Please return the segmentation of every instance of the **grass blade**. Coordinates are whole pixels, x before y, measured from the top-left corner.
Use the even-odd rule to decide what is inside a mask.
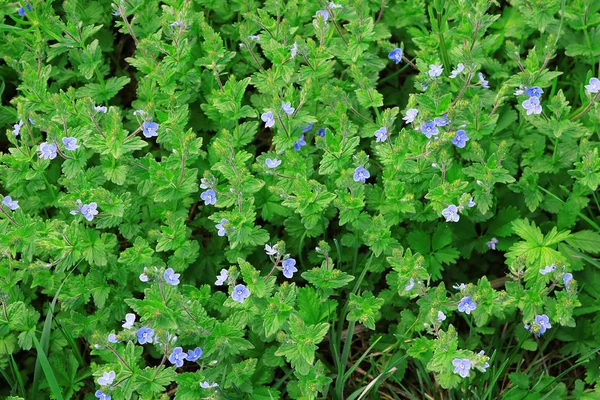
[[[40,362],[41,367],[46,377],[49,386],[53,394],[57,400],[64,400],[62,393],[56,379],[56,377],[43,349],[42,349],[41,345],[36,336],[34,336],[33,339],[38,355],[38,359]]]

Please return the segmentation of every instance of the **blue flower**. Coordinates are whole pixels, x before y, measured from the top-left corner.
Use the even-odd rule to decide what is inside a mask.
[[[530,97],[535,97],[539,98],[544,92],[540,87],[534,86],[535,87],[530,87],[525,90],[525,94]]]
[[[405,291],[409,291],[412,290],[415,284],[415,282],[413,278],[410,278],[409,280],[409,284],[405,286]]]
[[[61,139],[64,145],[66,150],[73,151],[79,148],[81,146],[77,145],[77,139],[74,137],[66,137]]]
[[[476,204],[473,199],[473,197],[470,197],[468,202],[467,206],[470,208],[474,207]]]
[[[107,339],[108,341],[109,342],[114,344],[115,343],[119,343],[119,339],[118,341],[116,334],[112,333],[110,334],[109,334]]]
[[[148,282],[149,280],[149,278],[146,272],[148,268],[144,267],[144,271],[143,273],[139,275],[139,280],[143,282]]]
[[[437,127],[433,121],[431,121],[424,123],[421,127],[421,132],[426,135],[427,138],[431,138],[432,136],[440,134],[439,133],[439,131]]]
[[[465,358],[466,359],[462,359],[454,358],[452,361],[452,363],[455,368],[454,367],[454,372],[455,374],[459,374],[462,378],[465,378],[469,376],[469,372],[472,366],[472,364],[470,360]]]
[[[139,344],[141,344],[152,343],[154,334],[154,332],[151,328],[141,327],[137,332],[137,336]]]
[[[429,69],[430,68],[428,72],[429,76],[432,78],[440,76],[442,73],[443,69],[442,65],[436,65],[433,64],[429,65]]]
[[[250,292],[243,284],[239,284],[234,287],[231,297],[232,296],[233,300],[241,303],[245,302],[243,301],[250,296]]]
[[[291,102],[285,103],[286,102],[282,102],[282,110],[288,115],[294,114],[295,108],[291,107]]]
[[[556,269],[556,265],[554,264],[550,265],[546,265],[542,270],[541,268],[539,271],[541,275],[546,275],[555,271]]]
[[[395,48],[388,54],[388,58],[392,60],[397,64],[401,62],[403,57],[403,50],[399,48]]]
[[[469,139],[465,131],[461,129],[456,132],[455,136],[451,141],[455,146],[459,148],[463,148],[466,146],[466,142],[470,140]]]
[[[256,41],[260,41],[260,36],[258,35],[251,35],[247,37],[250,39]]]
[[[290,279],[292,278],[294,273],[298,271],[296,267],[295,268],[296,260],[292,258],[288,258],[282,262],[282,268],[283,274],[286,278]]]
[[[309,122],[307,122],[305,126],[304,124],[302,127],[302,132],[305,133],[309,131],[313,128],[313,124]]]
[[[30,11],[32,10],[32,6],[30,4],[26,4],[25,8],[21,7],[18,10],[18,15],[22,17],[25,16],[26,12],[26,10]]]
[[[14,200],[13,200],[11,196],[7,196],[3,198],[2,202],[5,206],[14,211],[18,209],[19,208],[18,201]]]
[[[407,123],[412,123],[415,119],[417,116],[419,111],[416,109],[408,109],[406,112],[406,113],[405,117],[401,118]]]
[[[292,58],[295,58],[297,56],[298,46],[296,42],[294,42],[290,49],[290,53]]]
[[[178,285],[180,283],[179,279],[180,275],[174,272],[173,268],[168,268],[164,273],[163,275],[166,282],[167,283],[174,286]]]
[[[527,115],[535,114],[539,114],[542,113],[542,106],[540,105],[540,101],[538,97],[530,97],[530,98],[526,100],[522,103],[522,107],[527,111]]]
[[[169,357],[169,362],[172,364],[176,365],[176,367],[182,367],[184,361],[187,357],[187,353],[183,352],[183,351],[182,347],[175,347]]]
[[[449,77],[453,79],[457,77],[465,68],[465,66],[461,63],[459,63],[456,68],[452,70],[450,75]]]
[[[355,182],[360,182],[365,183],[366,179],[370,178],[370,173],[362,166],[360,166],[356,168],[354,173],[353,178]]]
[[[127,313],[125,316],[125,321],[122,325],[123,328],[126,329],[131,329],[136,319],[136,315],[132,313]]]
[[[446,222],[458,222],[460,218],[458,211],[459,211],[457,206],[451,203],[448,207],[443,210],[442,211],[442,216],[446,217]]]
[[[95,397],[100,400],[111,400],[111,396],[108,394],[103,393],[101,390],[97,390],[95,393]]]
[[[218,230],[218,236],[225,236],[227,233],[227,231],[225,227],[225,224],[229,222],[227,219],[224,218],[215,226]]]
[[[221,274],[217,276],[217,281],[216,279],[215,285],[220,286],[222,286],[227,280],[229,276],[228,275],[228,271],[225,269],[221,269],[220,273]]]
[[[496,246],[498,243],[499,242],[497,238],[493,237],[490,241],[486,242],[487,247],[493,250],[496,250]]]
[[[187,360],[190,362],[193,362],[197,360],[202,356],[203,352],[201,348],[197,347],[193,350],[188,350]]]
[[[23,125],[24,124],[22,120],[19,120],[19,122],[13,125],[13,129],[12,133],[14,136],[18,136],[20,133],[21,129]]]
[[[272,112],[270,111],[263,113],[261,116],[262,121],[265,122],[265,126],[266,128],[270,128],[274,126],[275,122],[274,116]]]
[[[93,202],[92,202],[88,204],[84,204],[80,209],[81,214],[83,215],[86,220],[91,221],[93,220],[94,216],[98,214],[97,207],[97,203]]]
[[[272,159],[268,158],[265,161],[265,162],[268,168],[273,169],[279,166],[282,162],[282,161],[276,158]]]
[[[145,121],[143,124],[143,135],[147,138],[155,137],[158,136],[157,133],[159,126],[156,122]]]
[[[438,311],[437,316],[437,321],[441,323],[442,322],[447,318],[445,314],[441,311]]]
[[[490,88],[489,83],[485,78],[485,77],[480,71],[478,74],[479,80],[483,88],[489,89]]]
[[[384,142],[387,138],[387,129],[386,127],[382,127],[380,128],[374,132],[374,134],[376,138],[376,142]]]
[[[271,246],[267,244],[266,243],[264,248],[267,255],[272,256],[279,254],[279,252],[277,248],[278,247],[277,244]]]
[[[317,135],[320,137],[324,138],[326,135],[326,129],[324,128],[320,128],[318,131]]]
[[[39,157],[43,159],[47,159],[51,160],[57,157],[57,148],[56,144],[52,143],[50,144],[46,142],[40,143]]]
[[[200,198],[205,201],[205,205],[215,205],[217,200],[215,191],[211,189],[210,189],[201,193]]]
[[[299,151],[302,149],[300,148],[304,146],[308,143],[305,142],[304,135],[302,135],[297,139],[299,140],[295,141],[293,146],[295,150]]]
[[[484,374],[489,367],[489,363],[486,361],[490,359],[489,358],[488,356],[485,356],[485,354],[484,350],[481,350],[478,354],[478,356],[484,360],[486,360],[482,366],[477,368],[482,372],[483,372]]]
[[[447,118],[447,114],[443,114],[443,116],[441,117],[436,117],[434,120],[434,124],[439,127],[445,126],[448,125],[449,122]]]
[[[476,309],[476,303],[472,301],[473,300],[469,297],[463,297],[460,301],[458,305],[458,311],[463,312],[467,313],[465,314],[470,314],[471,312],[472,311]]]
[[[467,285],[463,283],[459,284],[452,285],[454,286],[452,287],[456,290],[461,290],[465,289]]]
[[[105,106],[94,106],[93,109],[98,112],[105,113],[107,113],[107,107]]]
[[[563,277],[563,281],[567,290],[569,290],[569,282],[573,280],[573,275],[570,273],[565,273]]]
[[[215,382],[212,383],[212,384],[207,381],[204,381],[200,382],[200,387],[205,389],[217,387],[220,386]]]
[[[29,117],[27,118],[29,122],[33,125],[35,125],[35,120],[34,122],[33,118]]]
[[[536,315],[535,320],[531,325],[526,323],[525,327],[529,332],[534,333],[538,337],[545,333],[547,329],[549,329],[552,327],[549,321],[549,317],[544,314],[540,315]]]
[[[133,112],[134,117],[135,116],[141,116],[146,114],[146,112],[144,110],[138,109]]]
[[[318,18],[320,16],[323,18],[325,23],[326,23],[329,17],[329,15],[328,11],[324,10],[320,10],[316,12],[315,17],[316,18]]]
[[[332,1],[330,1],[329,4],[329,8],[332,9],[339,9],[343,8],[343,6],[338,4],[336,4]]]
[[[109,371],[111,372],[103,372],[103,375],[97,379],[98,384],[102,386],[111,385],[116,377],[116,375],[114,371]]]
[[[589,85],[586,85],[585,87],[587,91],[591,94],[592,94],[600,92],[600,81],[598,78],[592,77],[589,82]]]

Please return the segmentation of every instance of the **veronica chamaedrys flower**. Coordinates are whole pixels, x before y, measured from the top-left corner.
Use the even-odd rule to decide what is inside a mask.
[[[220,386],[215,382],[212,383],[212,384],[207,381],[202,381],[204,382],[200,382],[200,387],[206,389],[217,387]]]
[[[462,378],[465,378],[469,376],[469,372],[472,366],[471,360],[467,359],[463,359],[453,358],[452,363],[455,368],[454,367],[454,372],[455,374],[459,374]]]
[[[96,202],[92,202],[88,204],[83,204],[79,210],[84,217],[87,221],[92,221],[97,214],[98,214],[97,208],[97,204]]]
[[[300,151],[302,149],[300,148],[304,146],[307,144],[305,140],[304,135],[302,135],[297,139],[299,140],[295,141],[293,146],[296,151]]]
[[[117,338],[116,334],[112,333],[110,334],[109,334],[107,338],[108,342],[112,343],[114,344],[119,342],[119,340]]]
[[[17,12],[18,12],[18,15],[22,17],[25,16],[26,12],[26,11],[30,11],[32,10],[32,6],[30,4],[26,4],[25,9],[24,7],[20,7]]]
[[[455,204],[450,204],[448,207],[443,210],[442,211],[442,216],[446,217],[446,222],[458,222],[460,218],[459,214],[458,213],[458,208]]]
[[[188,350],[187,357],[187,361],[191,362],[195,362],[196,361],[202,356],[203,352],[201,348],[197,347],[193,350]]]
[[[470,197],[468,202],[467,206],[470,208],[474,207],[476,204],[473,199],[473,197]]]
[[[445,314],[441,311],[438,311],[437,316],[437,321],[441,323],[442,322],[447,318]]]
[[[339,9],[343,8],[343,6],[338,4],[333,3],[335,2],[330,1],[328,6],[329,6],[330,9]]]
[[[471,312],[472,311],[476,309],[476,303],[472,301],[473,300],[469,297],[463,297],[460,301],[458,305],[458,311],[463,312],[467,313],[465,314],[470,314]]]
[[[21,128],[22,128],[24,123],[23,122],[22,120],[19,120],[19,122],[13,125],[12,135],[17,136],[20,134]]]
[[[185,26],[185,21],[183,20],[177,20],[170,24],[171,27],[176,28],[181,28]]]
[[[282,262],[282,268],[283,274],[286,278],[290,279],[292,278],[294,273],[298,271],[299,270],[295,267],[296,261],[296,260],[292,258],[288,258]]]
[[[288,115],[294,114],[295,108],[291,107],[291,102],[286,102],[288,103],[282,102],[281,104],[283,112]]]
[[[225,224],[229,222],[227,219],[224,218],[215,226],[217,230],[218,228],[218,236],[225,236],[227,233],[227,231],[225,227]]]
[[[18,201],[14,200],[13,200],[11,196],[7,196],[3,198],[2,203],[3,204],[7,207],[13,211],[17,210],[19,208]]]
[[[478,76],[479,80],[483,88],[489,89],[490,88],[489,83],[485,78],[485,76],[480,72],[479,71]]]
[[[563,281],[567,290],[569,290],[569,281],[570,283],[573,279],[573,275],[570,273],[565,273],[563,276]]]
[[[431,64],[430,66],[429,64],[429,69],[428,73],[431,78],[437,77],[441,75],[443,70],[443,69],[442,65],[437,65]]]
[[[481,372],[485,373],[488,368],[489,368],[489,364],[487,360],[489,360],[489,356],[485,356],[485,351],[483,350],[481,350],[478,354],[479,357],[486,359],[486,360],[482,366],[478,367],[478,368]]]
[[[541,268],[539,271],[541,275],[546,275],[555,271],[556,269],[556,265],[554,264],[550,265],[546,265],[542,270]]]
[[[223,285],[227,280],[229,276],[228,275],[228,271],[225,269],[221,269],[220,273],[217,277],[217,279],[215,283],[215,285],[219,286],[223,286]]]
[[[234,288],[231,295],[233,300],[241,303],[245,302],[243,301],[250,296],[250,291],[243,284],[239,284],[234,287]]]
[[[136,319],[136,315],[132,313],[127,313],[125,316],[125,321],[122,325],[123,328],[126,329],[131,329]]]
[[[143,282],[148,282],[149,278],[149,276],[147,274],[147,269],[148,268],[144,267],[143,273],[139,275],[139,280]]]
[[[108,111],[106,106],[95,106],[93,107],[94,111],[102,113],[107,113],[107,111]]]
[[[449,77],[453,79],[457,77],[465,68],[465,66],[461,63],[459,63],[456,68],[452,70],[450,75]]]
[[[154,332],[151,328],[143,327],[137,331],[137,336],[139,344],[152,343],[154,334]]]
[[[376,142],[384,142],[387,138],[387,129],[386,127],[382,127],[380,128],[374,132],[374,134],[376,138]]]
[[[95,393],[95,397],[99,400],[110,400],[113,398],[108,394],[106,394],[101,391],[102,390],[97,390]]]
[[[460,290],[465,289],[467,285],[463,283],[459,284],[452,285],[454,286],[452,287],[456,290]]]
[[[322,17],[325,23],[326,23],[329,17],[329,15],[328,11],[324,10],[320,10],[316,12],[315,17],[316,18],[318,18],[320,16]]]
[[[434,118],[434,121],[433,121],[436,126],[441,127],[448,125],[449,121],[448,122],[447,114],[443,114],[442,117],[438,117]]]
[[[40,144],[40,145],[38,154],[40,158],[48,160],[48,159],[51,160],[57,157],[57,148],[56,144],[44,142]]]
[[[401,62],[403,57],[403,50],[400,48],[396,48],[389,52],[388,57],[391,61],[392,60],[397,64]]]
[[[116,377],[116,373],[113,371],[109,371],[111,372],[103,372],[103,375],[97,379],[98,384],[102,386],[111,385]]]
[[[258,35],[251,35],[247,37],[250,39],[256,41],[260,41],[260,36]]]
[[[290,48],[290,54],[292,58],[295,58],[297,56],[298,48],[297,42],[294,42],[292,46]]]
[[[497,238],[493,237],[490,241],[486,242],[486,246],[490,249],[492,250],[496,250],[496,246],[499,242]]]
[[[265,161],[266,164],[268,168],[273,169],[279,166],[282,162],[282,161],[276,158],[274,159],[267,158]]]
[[[272,256],[276,255],[280,252],[277,249],[277,244],[271,246],[267,244],[266,243],[264,248],[267,255]]]
[[[542,111],[542,106],[540,105],[540,101],[538,97],[530,97],[522,103],[522,107],[527,111],[527,115],[536,114],[540,114]]]
[[[175,347],[169,357],[169,362],[172,364],[176,365],[176,367],[182,367],[183,365],[184,360],[187,359],[187,355],[188,354],[183,351],[182,347]]]
[[[143,135],[147,138],[155,137],[158,136],[157,133],[159,126],[157,123],[149,121],[144,121],[143,124]]]
[[[460,129],[456,132],[455,136],[451,141],[455,146],[459,148],[463,148],[466,146],[466,142],[470,140],[469,139],[467,135],[465,130]]]
[[[73,151],[79,148],[81,146],[77,145],[77,139],[74,137],[64,137],[66,138],[62,138],[62,142],[65,147],[66,150]]]
[[[304,124],[302,127],[302,132],[305,133],[311,130],[313,126],[313,124],[309,122],[307,122],[305,126]]]
[[[136,110],[133,112],[134,117],[135,116],[142,116],[146,114],[147,113],[143,110],[140,109]]]
[[[415,284],[414,279],[410,277],[408,285],[405,286],[405,291],[409,291],[412,290]]]
[[[180,283],[179,279],[180,275],[174,272],[173,268],[168,268],[164,273],[163,275],[166,282],[167,283],[174,286],[178,285]]]
[[[416,109],[408,109],[406,112],[406,113],[405,117],[401,118],[408,124],[413,122],[417,116],[419,111]]]
[[[593,77],[589,79],[589,84],[585,86],[586,90],[591,94],[594,94],[600,92],[600,80],[597,78]]]
[[[523,94],[525,89],[527,89],[522,85],[521,85],[515,90],[514,95],[514,96],[518,96]]]
[[[264,113],[261,115],[261,119],[264,123],[265,121],[265,126],[266,128],[270,128],[274,126],[275,122],[274,116],[272,112],[270,111]]]
[[[544,92],[540,87],[534,86],[535,87],[530,87],[525,90],[525,94],[529,97],[535,97],[539,98]]]
[[[215,205],[217,200],[215,191],[211,189],[210,189],[201,193],[200,197],[205,203],[205,205]]]
[[[317,136],[324,138],[326,135],[326,129],[324,128],[320,128],[317,133]]]
[[[437,127],[433,121],[428,121],[421,126],[421,132],[426,135],[427,138],[431,138],[432,136],[440,134],[439,133],[439,131]]]
[[[525,329],[539,337],[546,332],[546,330],[552,327],[549,321],[549,317],[544,314],[540,315],[536,315],[533,323],[529,324],[525,324]]]
[[[362,166],[360,166],[356,168],[354,173],[353,178],[355,182],[360,182],[365,183],[366,179],[370,178],[370,173]]]

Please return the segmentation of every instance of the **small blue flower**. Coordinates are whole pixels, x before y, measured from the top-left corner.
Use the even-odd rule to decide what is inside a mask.
[[[441,323],[442,322],[447,318],[445,314],[441,311],[438,311],[437,316],[437,321]]]
[[[470,197],[468,202],[467,206],[470,208],[474,207],[476,204],[473,199],[473,197]]]
[[[215,191],[211,189],[210,189],[201,193],[200,197],[205,203],[205,205],[215,205],[217,200]]]
[[[215,382],[212,383],[212,384],[207,381],[203,381],[201,382],[200,383],[200,387],[204,389],[207,389],[216,387],[220,386]]]
[[[57,154],[57,148],[56,144],[52,143],[50,144],[46,142],[44,142],[40,144],[39,157],[43,159],[50,160],[56,158]]]
[[[229,222],[227,219],[224,218],[215,226],[217,230],[218,228],[218,236],[220,236],[221,237],[226,235],[227,233],[227,231],[225,227],[225,224]]]
[[[343,8],[343,6],[338,4],[335,4],[332,0],[331,2],[330,0],[328,8],[329,7],[331,9],[339,9]]]
[[[388,54],[388,58],[391,60],[395,61],[396,64],[400,63],[402,61],[403,55],[403,50],[399,48],[395,48]]]
[[[106,114],[107,112],[107,107],[105,106],[94,106],[93,109],[97,112],[103,113]]]
[[[413,278],[410,278],[409,280],[409,284],[405,286],[405,291],[409,291],[413,289],[415,284],[415,282]]]
[[[323,18],[325,23],[326,23],[329,17],[329,15],[328,11],[324,10],[320,10],[316,12],[315,17],[316,18],[318,18],[320,16]]]
[[[448,125],[449,121],[448,122],[447,114],[443,114],[443,116],[441,117],[436,117],[434,120],[434,124],[439,127],[442,127]]]
[[[430,68],[428,72],[429,76],[432,78],[440,76],[442,73],[443,69],[442,65],[436,65],[433,64],[429,65],[429,69]]]
[[[180,283],[179,279],[180,275],[174,272],[173,268],[168,268],[164,273],[163,275],[166,282],[167,283],[174,286],[178,285]]]
[[[541,114],[542,112],[542,106],[540,105],[540,101],[538,97],[530,97],[530,98],[526,100],[522,103],[522,107],[527,111],[527,115],[536,114]]]
[[[317,135],[320,137],[324,138],[326,135],[326,129],[324,128],[320,128],[318,131]]]
[[[443,210],[442,211],[442,216],[446,217],[446,222],[458,222],[460,218],[458,211],[459,211],[457,206],[451,203],[448,207]]]
[[[138,109],[133,112],[134,117],[135,116],[142,116],[146,114],[146,112],[144,110]]]
[[[297,55],[298,50],[298,46],[296,42],[294,42],[290,49],[290,54],[292,58],[295,58]]]
[[[374,132],[374,134],[376,138],[376,142],[384,142],[387,138],[387,129],[386,127],[382,127],[380,128]]]
[[[535,320],[531,325],[526,323],[525,327],[529,332],[534,333],[538,337],[545,333],[547,329],[549,329],[552,327],[549,321],[549,317],[544,314],[540,315],[536,315]]]
[[[567,290],[569,290],[569,281],[570,283],[573,279],[573,275],[570,273],[565,273],[563,277],[563,281]]]
[[[290,279],[292,278],[294,273],[298,271],[296,267],[295,268],[296,260],[292,258],[288,258],[282,262],[282,268],[283,274],[286,278]]]
[[[7,196],[3,198],[2,203],[7,207],[13,211],[17,210],[19,208],[18,201],[14,200],[13,200],[11,196]]]
[[[151,328],[141,327],[137,332],[137,336],[139,344],[141,344],[152,343],[154,334],[154,332]]]
[[[496,246],[499,242],[497,238],[493,237],[490,241],[486,242],[486,244],[489,249],[496,250]]]
[[[463,312],[467,313],[465,314],[470,314],[471,312],[472,311],[476,309],[476,303],[472,301],[473,300],[469,297],[463,297],[459,303],[458,306],[458,311]]]
[[[182,347],[175,347],[169,357],[169,362],[172,364],[176,365],[176,367],[182,367],[184,361],[187,357],[187,353],[183,352],[183,351]]]
[[[408,109],[406,112],[406,113],[405,117],[401,118],[408,124],[413,122],[417,116],[419,111],[416,109]]]
[[[245,302],[243,301],[250,296],[250,292],[243,284],[239,284],[234,287],[231,297],[232,296],[233,300],[241,303]]]
[[[426,135],[427,138],[431,138],[431,137],[439,134],[439,131],[437,127],[433,121],[428,121],[421,126],[421,132]]]
[[[550,265],[546,265],[542,270],[541,268],[539,271],[541,275],[546,275],[555,271],[556,269],[556,265],[554,264]]]
[[[155,137],[158,136],[157,133],[159,126],[156,122],[145,121],[143,124],[143,135],[147,138]]]
[[[147,272],[147,268],[145,267],[144,266],[144,271],[143,273],[139,275],[139,280],[143,282],[148,282],[149,280],[149,278],[146,272]]]
[[[33,125],[35,125],[35,119],[34,121],[32,117],[29,117],[27,118],[29,122]]]
[[[265,245],[264,249],[267,255],[272,256],[279,254],[279,252],[277,248],[278,247],[277,244],[270,246],[269,244],[265,244]]]
[[[456,68],[452,70],[450,75],[449,77],[453,79],[457,77],[465,68],[465,66],[461,63],[459,63]]]
[[[459,374],[462,378],[465,378],[469,376],[469,372],[472,367],[472,362],[468,359],[463,359],[453,358],[452,363],[455,368],[454,367],[454,372],[455,374]]]
[[[486,360],[482,366],[477,368],[482,372],[483,372],[484,374],[489,367],[489,363],[486,361],[490,359],[489,358],[488,356],[485,356],[485,352],[486,351],[482,350],[478,353],[478,356]]]
[[[92,221],[97,214],[98,214],[97,208],[97,204],[96,202],[92,202],[88,204],[84,204],[80,209],[81,214],[82,214],[87,221]]]
[[[260,41],[260,36],[258,35],[250,35],[248,38],[255,41]]]
[[[77,145],[77,139],[74,137],[64,137],[66,138],[62,138],[63,145],[64,145],[66,150],[73,151],[79,148],[81,146]]]
[[[118,341],[116,334],[112,333],[110,334],[109,334],[107,339],[108,341],[109,342],[114,344],[119,343],[119,339]]]
[[[197,347],[193,350],[188,350],[187,360],[190,362],[194,362],[200,358],[202,356],[203,352],[201,348]]]
[[[600,92],[600,81],[598,78],[592,77],[591,79],[590,77],[589,85],[586,85],[585,87],[587,91],[591,94],[594,94]]]
[[[266,128],[270,128],[274,126],[275,122],[274,116],[272,112],[270,111],[263,113],[261,116],[262,121],[265,122],[265,126]]]
[[[19,136],[21,129],[23,125],[24,124],[22,120],[19,120],[19,122],[13,125],[13,127],[12,134],[15,136]]]
[[[485,78],[485,76],[480,72],[479,71],[478,76],[479,80],[483,88],[489,89],[490,88],[489,83]]]
[[[176,28],[181,28],[185,27],[185,21],[183,20],[177,20],[170,24],[171,27]]]
[[[463,148],[466,146],[466,142],[470,140],[469,139],[465,131],[461,129],[456,132],[455,136],[451,141],[455,146],[459,148]]]
[[[282,161],[276,158],[274,159],[267,158],[265,161],[266,164],[268,168],[273,169],[278,167],[282,162]]]
[[[370,178],[370,173],[362,166],[360,166],[356,168],[354,173],[353,178],[355,182],[360,182],[365,183],[366,179]]]
[[[544,92],[540,87],[535,86],[533,87],[528,88],[525,90],[525,94],[530,97],[535,97],[539,98]]]
[[[460,284],[454,284],[453,287],[455,290],[462,290],[466,288],[467,286],[466,284],[462,283]]]
[[[288,103],[282,102],[281,105],[283,110],[285,114],[290,115],[294,113],[295,109],[296,108],[291,107],[291,102],[286,102]]]
[[[302,127],[302,132],[305,133],[309,131],[313,128],[313,124],[309,122],[307,122],[305,126],[304,124]]]
[[[102,386],[104,386],[111,385],[116,377],[116,373],[113,371],[109,371],[111,372],[103,372],[103,375],[97,379],[98,384]]]
[[[32,6],[30,4],[26,4],[25,8],[21,7],[18,10],[18,15],[22,17],[25,16],[26,12],[26,10],[30,11],[32,10]]]
[[[299,151],[302,149],[300,148],[304,146],[308,143],[305,142],[304,135],[302,135],[297,139],[299,140],[295,141],[293,146],[295,150]]]
[[[225,269],[221,269],[220,273],[221,274],[217,276],[217,281],[216,279],[215,285],[220,286],[222,286],[227,280],[229,276],[228,275],[228,271]]]
[[[108,394],[103,393],[101,390],[97,390],[95,393],[95,397],[100,400],[111,400],[112,397]]]
[[[122,325],[123,328],[126,329],[131,329],[136,319],[136,315],[133,313],[127,313],[125,316],[125,321]]]

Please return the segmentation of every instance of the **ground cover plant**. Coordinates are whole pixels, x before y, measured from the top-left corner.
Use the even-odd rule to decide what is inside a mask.
[[[600,156],[598,152],[600,117],[600,2],[592,0],[340,0],[333,2],[310,0],[78,0],[14,2],[0,1],[0,97],[0,397],[10,399],[498,399],[597,399],[600,374],[600,260]]]

